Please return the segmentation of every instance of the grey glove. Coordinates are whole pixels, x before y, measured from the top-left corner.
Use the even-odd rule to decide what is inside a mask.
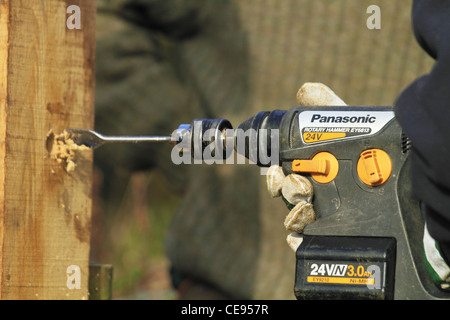
[[[315,213],[312,203],[313,193],[313,186],[307,178],[298,174],[292,174],[285,176],[281,167],[277,165],[273,165],[269,169],[266,176],[267,189],[272,197],[282,197],[290,211],[284,222],[285,227],[287,231],[292,232],[287,236],[287,241],[289,245],[295,252],[303,239],[301,234],[306,226],[316,220]],[[346,106],[345,102],[340,99],[330,88],[320,83],[305,83],[299,90],[297,94],[297,101],[300,106]]]

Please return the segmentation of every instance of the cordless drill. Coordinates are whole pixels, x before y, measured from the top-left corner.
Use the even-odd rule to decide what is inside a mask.
[[[188,125],[181,125],[176,134],[176,140],[198,161],[226,159],[235,151],[261,167],[267,167],[274,164],[280,165],[286,175],[296,173],[307,176],[314,188],[314,205],[316,220],[304,229],[302,242],[296,252],[296,274],[294,291],[297,299],[439,299],[450,297],[435,287],[427,273],[422,260],[422,240],[424,225],[419,202],[412,196],[408,162],[411,145],[395,118],[393,107],[385,106],[340,107],[295,107],[287,111],[261,112],[241,124],[234,131],[228,119],[199,119]]]
[[[263,168],[276,164],[281,166],[285,174],[302,174],[310,180],[314,189],[313,203],[316,214],[316,221],[306,226],[303,232],[303,240],[296,252],[296,270],[294,292],[298,299],[450,299],[450,295],[441,291],[434,285],[425,268],[422,256],[422,243],[424,224],[419,201],[412,195],[408,162],[411,145],[395,118],[393,108],[388,106],[295,107],[287,111],[278,110],[259,113],[242,123],[235,130],[227,119],[198,119],[189,124],[181,124],[171,137],[106,137],[89,130],[68,130],[74,142],[95,148],[107,142],[158,142],[171,141],[177,145],[172,150],[172,162],[177,163],[224,163],[233,163],[235,154]]]

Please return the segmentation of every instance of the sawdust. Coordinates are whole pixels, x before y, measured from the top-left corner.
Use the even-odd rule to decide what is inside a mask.
[[[64,165],[66,172],[69,173],[75,171],[76,167],[76,152],[81,151],[89,150],[91,149],[83,145],[78,145],[70,138],[70,134],[65,131],[63,133],[55,135],[52,129],[47,135],[46,144],[50,157],[55,160],[59,163]]]

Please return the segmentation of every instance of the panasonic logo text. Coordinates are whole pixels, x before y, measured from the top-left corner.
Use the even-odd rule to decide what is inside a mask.
[[[311,118],[311,123],[313,123],[317,121],[319,123],[375,123],[376,121],[376,117],[374,116],[369,115],[363,116],[323,116],[319,114],[313,114]]]

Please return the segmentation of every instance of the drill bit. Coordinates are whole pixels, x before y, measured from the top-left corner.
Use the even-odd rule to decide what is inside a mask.
[[[172,138],[169,136],[105,136],[96,132],[92,130],[84,129],[67,129],[66,131],[71,139],[78,145],[84,145],[92,149],[95,149],[107,143],[152,143],[171,142]]]

